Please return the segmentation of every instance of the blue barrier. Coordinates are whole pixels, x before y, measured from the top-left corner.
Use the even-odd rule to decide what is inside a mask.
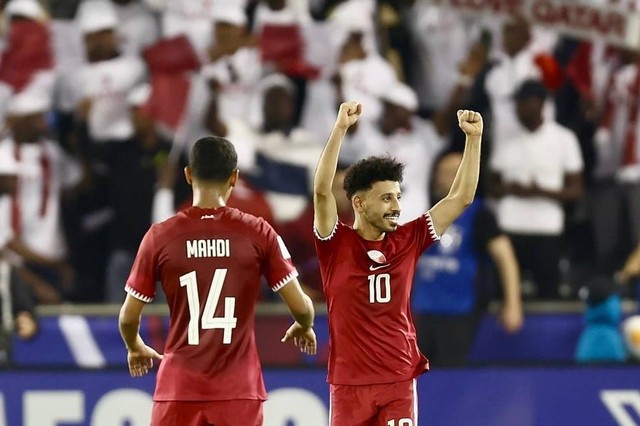
[[[419,378],[419,426],[640,426],[640,368],[632,366],[598,368],[594,367],[555,369],[468,369],[431,372]],[[0,371],[0,426],[137,426],[148,425],[152,402],[151,397],[154,381],[153,375],[132,380],[125,371],[79,370],[75,371]],[[328,414],[328,387],[325,381],[325,372],[320,370],[268,370],[264,372],[270,398],[265,405],[265,426],[326,426]]]
[[[20,367],[87,367],[91,368],[122,367],[125,361],[125,351],[117,327],[117,318],[68,315],[41,318],[39,335],[27,342],[14,339],[14,363]],[[522,331],[515,335],[506,335],[493,316],[486,316],[481,325],[471,356],[471,361],[483,364],[510,363],[516,362],[531,363],[572,363],[577,341],[583,326],[581,314],[527,314]],[[315,366],[325,367],[328,348],[328,330],[326,316],[317,316],[315,328],[318,339],[318,357],[304,357],[291,345],[279,343],[280,338],[290,323],[289,317],[285,315],[270,315],[262,317],[256,323],[256,339],[263,365],[270,367]],[[141,333],[147,342],[161,351],[168,326],[167,317],[145,316],[141,325]]]

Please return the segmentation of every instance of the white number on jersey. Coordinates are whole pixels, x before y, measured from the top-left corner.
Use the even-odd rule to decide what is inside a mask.
[[[202,317],[200,322],[200,304],[197,283],[196,271],[193,271],[180,277],[180,286],[186,288],[190,317],[188,328],[188,345],[199,345],[199,321],[202,330],[213,329],[224,329],[223,344],[230,344],[233,330],[237,325],[237,318],[234,316],[235,312],[235,297],[225,297],[224,317],[215,317],[215,312],[220,296],[224,282],[227,273],[227,269],[216,269],[214,274]]]
[[[388,303],[391,299],[390,275],[385,273],[377,275],[373,274],[368,276],[369,286],[369,302],[373,304],[374,303]]]
[[[403,418],[399,420],[397,424],[395,420],[390,420],[387,422],[387,426],[413,426],[413,420],[408,418]]]

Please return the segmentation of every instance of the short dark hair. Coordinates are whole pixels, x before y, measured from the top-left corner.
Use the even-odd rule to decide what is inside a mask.
[[[192,176],[199,180],[221,182],[226,181],[237,168],[237,154],[232,143],[225,138],[214,136],[200,138],[195,143],[190,150],[189,159],[189,165],[191,169]]]
[[[531,98],[535,98],[544,100],[548,97],[548,92],[546,88],[542,82],[538,80],[532,79],[523,81],[520,86],[516,90],[514,94],[514,99],[517,101],[523,101]]]
[[[360,160],[348,168],[345,178],[344,187],[348,198],[351,199],[356,192],[363,190],[367,190],[372,188],[373,184],[380,181],[396,181],[401,183],[403,179],[403,173],[405,165],[399,162],[395,158],[384,156],[386,157],[370,157]]]

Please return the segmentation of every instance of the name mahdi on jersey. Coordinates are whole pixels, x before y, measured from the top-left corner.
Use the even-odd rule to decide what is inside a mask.
[[[230,257],[230,246],[229,239],[200,239],[196,240],[186,240],[186,248],[187,258],[220,257]]]

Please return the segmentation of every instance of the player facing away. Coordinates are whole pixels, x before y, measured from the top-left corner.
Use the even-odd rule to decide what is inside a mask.
[[[266,396],[254,335],[254,315],[259,293],[260,279],[263,275],[273,291],[278,291],[296,320],[281,341],[293,340],[303,353],[315,354],[316,340],[313,328],[314,310],[310,298],[301,290],[290,255],[282,240],[266,221],[225,205],[238,178],[236,151],[230,142],[220,136],[199,139],[192,147],[185,175],[193,191],[193,206],[160,223],[152,225],[144,237],[125,287],[127,295],[120,312],[119,327],[128,352],[128,367],[133,377],[149,373],[154,360],[161,360],[155,387],[151,424],[196,426],[203,425],[262,425],[262,404]],[[163,356],[146,345],[139,334],[140,319],[144,304],[153,300],[157,281],[162,285],[169,306],[170,326]]]
[[[462,161],[447,196],[423,215],[403,225],[398,224],[401,207],[400,199],[403,165],[388,157],[370,157],[357,162],[347,171],[344,187],[355,211],[355,220],[352,227],[338,221],[335,199],[331,189],[342,141],[348,128],[357,121],[362,111],[361,105],[351,102],[341,104],[335,125],[318,163],[314,184],[314,194],[316,247],[328,309],[330,345],[328,375],[330,386],[331,426],[417,426],[417,411],[416,376],[428,370],[428,361],[419,351],[410,310],[411,286],[418,258],[473,201],[478,181],[483,123],[480,114],[472,111],[457,111],[459,126],[467,136]]]

